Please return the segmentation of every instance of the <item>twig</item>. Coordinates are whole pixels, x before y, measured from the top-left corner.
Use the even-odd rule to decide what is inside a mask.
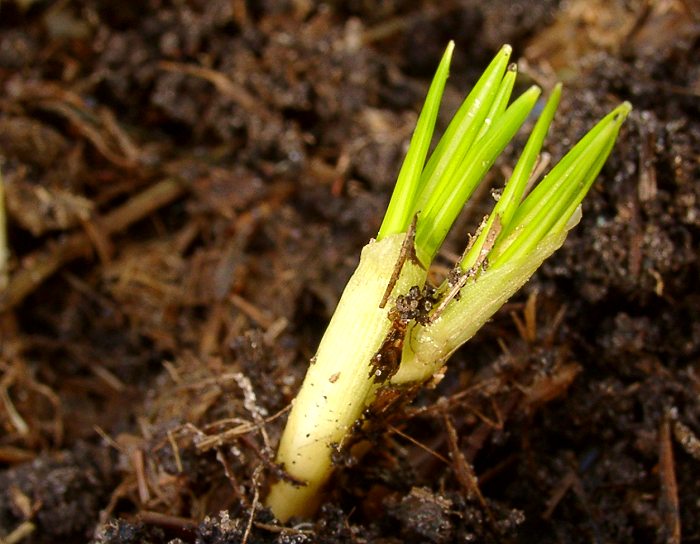
[[[553,490],[549,498],[546,503],[546,509],[542,515],[542,519],[549,520],[554,512],[556,508],[569,490],[575,483],[578,477],[576,473],[573,469],[569,469],[559,483]]]
[[[256,98],[243,87],[229,78],[223,73],[204,67],[191,64],[181,63],[169,61],[161,61],[158,66],[165,71],[180,73],[208,81],[224,96],[230,99],[241,106],[245,109],[262,117],[269,117],[269,115],[264,107],[260,107]]]
[[[405,31],[414,26],[418,26],[444,16],[457,8],[452,2],[439,8],[419,9],[412,13],[405,15],[397,16],[367,29],[363,31],[361,39],[364,46],[374,42],[386,39],[394,35]]]
[[[8,271],[9,249],[7,243],[5,196],[4,182],[2,177],[2,173],[0,171],[0,294],[7,286],[9,269]]]
[[[407,259],[411,257],[414,262],[418,262],[415,256],[415,245],[414,247],[416,228],[418,215],[416,214],[413,218],[400,249],[399,255],[396,262],[390,279],[379,305],[379,308],[384,308],[399,278],[402,269]]]
[[[459,447],[457,433],[448,414],[444,414],[443,419],[447,432],[448,442],[450,453],[453,463],[453,469],[457,479],[466,494],[467,499],[471,499],[476,498],[492,522],[494,521],[490,510],[478,486],[478,480],[471,465],[467,462],[465,457]]]
[[[231,293],[229,300],[233,306],[261,327],[267,329],[271,327],[273,323],[273,319],[262,310],[241,296],[235,293]]]
[[[402,437],[423,450],[432,456],[445,463],[449,465],[450,461],[442,455],[404,432],[392,425],[388,423],[388,429],[392,432]]]
[[[659,443],[659,472],[661,487],[660,508],[666,533],[666,543],[671,544],[681,544],[681,525],[679,507],[678,491],[672,447],[670,423],[668,418],[664,418],[660,428]]]
[[[0,463],[15,464],[32,460],[36,457],[37,453],[33,451],[12,446],[0,446]]]
[[[183,467],[180,455],[179,447],[175,438],[173,434],[172,430],[168,430],[167,435],[173,454],[175,461],[178,473],[181,474],[183,473]]]
[[[10,421],[20,436],[25,436],[29,434],[29,427],[13,404],[6,387],[2,386],[0,389],[0,400],[2,403]]]
[[[250,510],[250,514],[244,535],[243,536],[241,544],[247,544],[253,524],[255,513],[259,503],[259,480],[262,469],[262,465],[258,465],[255,469],[252,479],[253,489],[254,487],[254,495]]]
[[[470,435],[468,442],[468,447],[465,456],[468,461],[473,461],[494,429],[491,421],[487,420],[481,422],[475,430]],[[503,401],[502,406],[497,403],[494,407],[500,416],[499,421],[505,422],[519,405],[522,395],[519,391],[515,390]]]
[[[142,450],[137,448],[133,452],[131,456],[131,462],[136,476],[138,493],[141,504],[146,505],[149,501],[151,497],[147,481],[145,467],[144,455]]]
[[[81,96],[74,92],[62,88],[55,84],[45,81],[38,82],[24,82],[19,92],[19,98],[32,103],[44,110],[52,112],[64,118],[109,161],[122,168],[131,168],[137,165],[138,155],[138,149],[130,140],[124,131],[118,126],[111,112],[104,111],[101,116],[88,106]]]
[[[243,488],[239,484],[234,471],[226,455],[226,452],[221,448],[216,448],[216,460],[222,465],[225,474],[237,499],[238,499],[244,504],[248,502],[243,492]]]
[[[286,481],[298,486],[302,486],[306,485],[306,482],[294,477],[284,470],[284,468],[274,462],[271,457],[267,456],[248,435],[242,435],[239,441],[249,448],[262,463],[267,468],[279,479]]]
[[[92,246],[90,237],[83,231],[69,236],[64,240],[33,253],[24,259],[25,266],[11,277],[4,293],[0,293],[0,313],[12,308],[20,303],[42,283],[67,263],[89,253]],[[184,193],[185,185],[173,179],[166,179],[152,186],[133,197],[121,206],[106,215],[99,221],[106,235],[121,231],[136,222],[148,216],[161,207],[170,203]]]
[[[9,534],[3,538],[0,537],[0,544],[16,544],[28,537],[34,532],[36,528],[35,524],[29,521],[25,521],[17,527]]]
[[[311,529],[301,529],[294,527],[289,527],[273,525],[273,524],[256,521],[254,523],[255,527],[265,530],[272,533],[282,534],[289,535],[313,535],[316,533]]]
[[[157,512],[144,510],[139,512],[137,515],[137,519],[147,525],[153,525],[169,529],[173,529],[189,533],[193,533],[197,528],[197,523],[191,519]]]
[[[125,448],[114,439],[110,436],[102,428],[97,425],[93,425],[93,430],[111,447],[123,454],[126,453]]]

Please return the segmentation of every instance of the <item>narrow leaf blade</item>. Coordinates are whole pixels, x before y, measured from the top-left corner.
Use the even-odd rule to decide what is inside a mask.
[[[442,58],[428,92],[426,99],[410,142],[408,151],[398,176],[395,188],[377,237],[378,241],[391,234],[405,232],[412,218],[413,204],[418,193],[420,178],[432,138],[442,96],[449,71],[449,67],[454,47],[454,42],[450,42]]]

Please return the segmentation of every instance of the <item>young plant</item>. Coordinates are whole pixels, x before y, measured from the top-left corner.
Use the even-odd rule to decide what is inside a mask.
[[[509,65],[511,47],[503,46],[462,104],[426,162],[454,45],[450,42],[437,69],[415,129],[378,237],[363,248],[358,267],[346,286],[291,410],[276,459],[289,477],[273,484],[266,502],[279,520],[311,515],[319,505],[322,489],[332,473],[332,454],[343,445],[383,387],[406,388],[429,381],[443,366],[450,355],[473,335],[563,242],[580,217],[580,205],[606,160],[631,106],[624,102],[589,131],[526,197],[542,145],[560,99],[561,85],[555,86],[492,213],[485,219],[447,280],[436,289],[426,284],[429,267],[462,208],[499,155],[530,114],[539,99],[540,90],[533,86],[508,105],[516,76],[516,65]]]

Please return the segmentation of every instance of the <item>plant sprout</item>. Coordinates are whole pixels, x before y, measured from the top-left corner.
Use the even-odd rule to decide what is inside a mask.
[[[503,46],[466,98],[428,158],[429,151],[454,45],[449,43],[429,89],[379,233],[362,251],[359,265],[347,285],[315,355],[291,411],[278,449],[277,460],[289,477],[273,484],[266,502],[280,522],[295,516],[309,516],[318,508],[323,487],[333,472],[332,454],[344,444],[382,388],[409,389],[433,379],[452,353],[466,341],[525,283],[547,257],[561,246],[570,230],[580,219],[580,205],[611,151],[623,121],[632,108],[627,101],[612,111],[578,142],[526,196],[536,164],[561,94],[561,84],[554,87],[491,214],[482,222],[450,276],[437,289],[427,284],[428,270],[461,210],[500,154],[532,112],[540,97],[540,88],[531,87],[509,104],[517,67],[509,62],[511,47]]]

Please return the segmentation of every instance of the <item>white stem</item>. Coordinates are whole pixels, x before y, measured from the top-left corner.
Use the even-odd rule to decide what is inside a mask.
[[[371,375],[371,359],[379,350],[391,327],[388,315],[397,295],[404,294],[414,285],[423,286],[427,272],[409,260],[404,265],[385,309],[379,306],[399,256],[405,235],[397,234],[365,246],[358,266],[343,294],[295,401],[282,437],[277,458],[288,474],[306,485],[281,481],[273,484],[266,503],[282,523],[294,516],[309,516],[317,509],[322,489],[332,472],[332,452],[341,447],[365,409],[373,400],[378,387]],[[441,368],[452,353],[472,336],[530,277],[545,260],[562,245],[568,232],[581,218],[578,210],[563,231],[547,235],[530,254],[485,271],[461,290],[459,299],[452,300],[438,319],[428,325],[414,325],[408,332],[404,342],[400,368],[388,383],[395,385],[426,382]]]
[[[279,447],[277,459],[289,475],[307,484],[300,486],[281,481],[273,485],[267,499],[267,504],[279,520],[284,522],[293,516],[308,516],[317,509],[320,491],[332,472],[332,452],[340,446],[373,397],[377,387],[370,375],[372,357],[380,348],[392,324],[387,316],[396,295],[406,293],[412,285],[423,285],[427,273],[408,259],[403,267],[388,302],[384,308],[378,308],[391,277],[406,235],[396,234],[364,246],[358,267],[348,283],[309,368],[301,389],[293,405]]]

